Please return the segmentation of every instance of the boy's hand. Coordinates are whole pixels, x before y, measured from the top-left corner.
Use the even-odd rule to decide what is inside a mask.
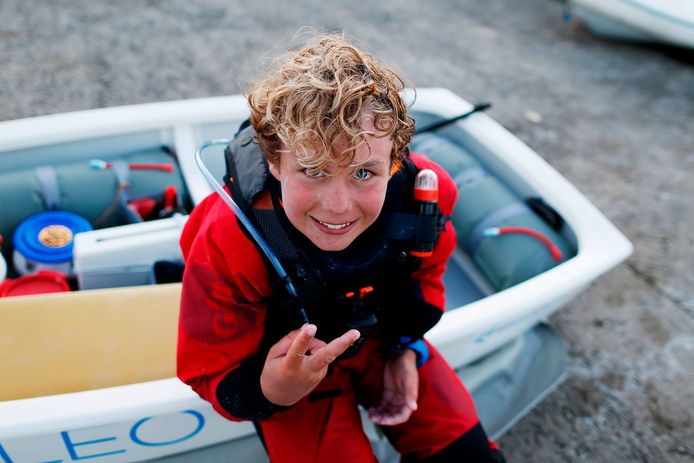
[[[352,329],[328,344],[314,337],[317,329],[315,325],[307,324],[300,329],[292,331],[278,342],[269,350],[260,379],[262,392],[268,400],[278,405],[288,406],[297,402],[315,388],[327,373],[328,366],[358,339],[361,334],[356,330]]]
[[[380,404],[368,410],[369,419],[379,425],[390,426],[405,423],[417,408],[418,386],[418,372],[416,366],[416,355],[414,351],[406,349],[397,353],[387,361],[384,370],[384,381],[383,396]]]

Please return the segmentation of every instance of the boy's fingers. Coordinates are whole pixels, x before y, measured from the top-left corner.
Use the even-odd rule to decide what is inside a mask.
[[[309,360],[311,368],[317,371],[326,367],[331,363],[353,344],[360,336],[359,331],[352,329],[341,336],[335,339],[325,346],[315,352]]]
[[[383,405],[383,404],[378,407],[370,409],[368,410],[369,419],[373,422],[380,425],[390,426],[400,424],[406,422],[412,414],[412,410],[407,406],[403,405],[397,406],[391,404]]]
[[[316,332],[317,328],[315,325],[307,324],[301,328],[289,347],[285,359],[287,366],[291,368],[300,366],[304,359],[307,351]]]
[[[308,347],[307,351],[307,355],[313,355],[317,351],[327,345],[326,344],[326,343],[321,340],[314,337],[311,341]]]
[[[293,341],[302,330],[298,329],[290,332],[271,347],[268,354],[268,358],[274,359],[275,358],[281,357],[286,355]]]

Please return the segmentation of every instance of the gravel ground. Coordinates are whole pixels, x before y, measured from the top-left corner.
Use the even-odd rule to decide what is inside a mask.
[[[493,101],[492,116],[520,137],[587,195],[635,244],[634,257],[604,277],[551,320],[568,341],[570,359],[567,382],[500,440],[510,461],[694,462],[694,284],[692,235],[694,184],[689,178],[694,170],[694,61],[690,52],[617,43],[595,37],[577,23],[562,23],[562,4],[548,0],[433,1],[345,2],[297,1],[252,3],[226,0],[186,1],[154,1],[0,0],[0,120],[125,104],[239,93],[248,78],[258,73],[258,64],[270,49],[284,48],[302,25],[350,32],[385,61],[393,64],[418,87],[447,87],[470,101]]]

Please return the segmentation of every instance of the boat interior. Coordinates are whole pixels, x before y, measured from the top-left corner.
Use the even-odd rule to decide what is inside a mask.
[[[182,162],[181,156],[192,157],[193,153],[179,151],[177,128],[165,128],[0,152],[0,233],[3,237],[2,256],[7,268],[0,297],[0,367],[7,373],[0,389],[0,401],[80,391],[175,376],[175,348],[182,259],[178,245],[179,234],[195,202],[190,183],[202,180],[191,161]],[[459,199],[451,220],[458,234],[459,245],[445,273],[447,309],[454,310],[533,277],[575,256],[578,250],[575,234],[561,217],[481,141],[454,123],[434,132],[417,134],[411,149],[422,152],[447,169],[459,187]],[[69,223],[47,231],[52,225],[46,221],[20,231],[37,236],[17,237],[21,223],[55,210],[74,213],[88,222],[90,230],[67,234],[73,250],[66,262],[43,259],[34,246],[22,253],[18,242],[23,239],[44,245],[52,239],[60,240]],[[192,127],[195,147],[206,140],[231,137],[239,123],[221,121]],[[45,270],[61,274],[65,287],[46,294],[44,283],[30,280]],[[207,151],[204,163],[221,178],[224,165],[221,149]],[[436,114],[413,113],[419,127],[440,119]]]

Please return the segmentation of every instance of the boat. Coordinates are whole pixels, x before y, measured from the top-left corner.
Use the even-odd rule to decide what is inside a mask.
[[[569,0],[571,13],[582,20],[590,30],[597,34],[611,38],[629,41],[642,42],[658,42],[684,48],[694,48],[694,4],[686,0]]]
[[[246,100],[239,95],[98,109],[0,123],[0,205],[3,211],[25,210],[26,220],[33,220],[36,208],[49,203],[45,185],[33,180],[34,194],[7,190],[12,178],[19,189],[37,175],[37,167],[49,165],[59,172],[69,163],[88,187],[69,192],[74,185],[63,185],[66,195],[92,204],[79,212],[93,222],[104,215],[93,205],[99,195],[93,188],[107,188],[100,206],[123,214],[111,215],[98,227],[75,234],[68,290],[0,297],[0,371],[4,372],[0,394],[0,463],[59,462],[86,459],[97,462],[172,461],[222,461],[232,451],[236,461],[261,461],[264,453],[251,423],[226,421],[175,376],[176,330],[181,284],[156,274],[157,263],[179,263],[178,236],[191,208],[212,192],[224,169],[221,145],[198,151],[207,141],[230,137],[248,114]],[[534,151],[475,106],[446,89],[418,89],[411,112],[419,128],[411,147],[440,162],[459,185],[460,197],[452,218],[460,243],[446,271],[447,311],[427,336],[458,371],[475,398],[480,416],[489,434],[497,438],[560,384],[564,376],[565,350],[563,339],[546,323],[547,317],[571,300],[596,279],[631,255],[632,245],[593,204]],[[120,158],[125,158],[135,181],[135,169],[144,168],[145,182],[166,193],[173,182],[178,186],[174,200],[165,193],[155,206],[131,194],[127,202],[116,187],[122,184],[114,170]],[[397,459],[381,432],[365,420],[366,431],[381,462]],[[12,265],[11,239],[0,221],[8,282],[23,278]]]

